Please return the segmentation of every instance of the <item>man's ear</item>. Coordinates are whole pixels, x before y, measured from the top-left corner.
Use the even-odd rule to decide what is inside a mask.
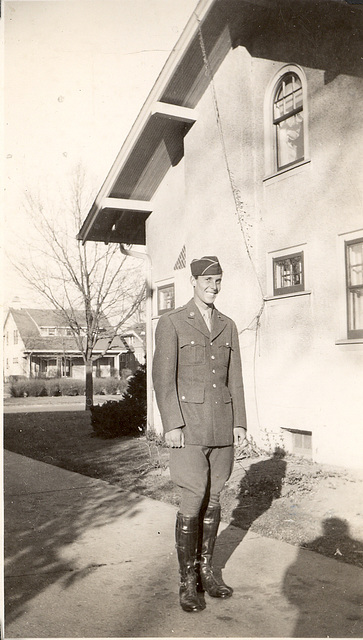
[[[193,276],[191,276],[190,279],[190,281],[193,287],[197,286],[196,285],[196,278]]]

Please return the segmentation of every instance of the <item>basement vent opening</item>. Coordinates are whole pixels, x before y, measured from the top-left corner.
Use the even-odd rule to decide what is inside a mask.
[[[285,427],[280,428],[289,434],[289,445],[288,447],[291,453],[308,458],[312,458],[312,432],[310,431],[293,428]]]

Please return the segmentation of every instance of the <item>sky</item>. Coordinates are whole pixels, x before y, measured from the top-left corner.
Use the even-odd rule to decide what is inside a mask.
[[[27,233],[24,212],[24,199],[26,190],[56,203],[58,195],[69,188],[74,167],[80,162],[96,190],[100,188],[120,148],[165,62],[197,4],[196,0],[6,0],[3,4],[4,74],[4,153],[4,208],[2,242],[5,248],[3,254],[4,308],[18,295],[25,306],[31,306],[32,297],[6,257],[6,246],[16,253],[18,240]]]

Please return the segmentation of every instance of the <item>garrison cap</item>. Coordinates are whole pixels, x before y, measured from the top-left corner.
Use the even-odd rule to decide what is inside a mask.
[[[205,256],[199,259],[193,259],[190,265],[191,269],[191,272],[194,277],[201,276],[214,275],[218,275],[222,273],[222,269],[218,259],[216,256]]]

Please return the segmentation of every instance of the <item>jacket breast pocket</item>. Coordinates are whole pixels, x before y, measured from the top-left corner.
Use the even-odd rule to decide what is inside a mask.
[[[206,360],[206,356],[205,352],[206,348],[204,343],[199,339],[192,339],[188,340],[187,339],[183,340],[180,340],[179,347],[179,365],[191,365],[204,364]]]
[[[219,362],[223,365],[228,367],[230,359],[232,349],[230,343],[226,342],[219,345],[218,354]]]

